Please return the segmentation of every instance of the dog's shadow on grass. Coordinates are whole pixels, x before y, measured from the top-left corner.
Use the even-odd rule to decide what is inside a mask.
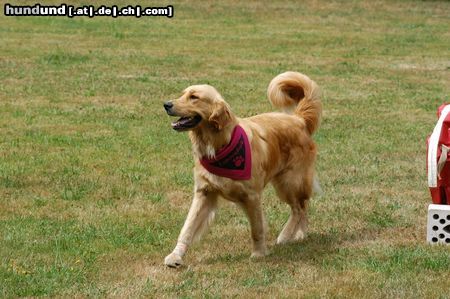
[[[308,261],[320,259],[332,254],[338,250],[340,244],[348,238],[334,233],[310,233],[306,239],[298,242],[276,245],[272,245],[270,255],[266,258],[270,261],[301,261],[303,260]]]
[[[269,242],[269,255],[264,258],[258,259],[249,259],[250,252],[244,252],[234,255],[231,253],[225,253],[209,259],[205,262],[209,264],[224,263],[230,264],[235,263],[241,263],[250,260],[257,262],[290,262],[295,261],[322,262],[333,255],[337,255],[344,242],[349,243],[360,242],[364,240],[375,239],[376,231],[359,230],[349,232],[333,232],[333,231],[322,233],[310,233],[305,240],[297,242],[277,245]]]

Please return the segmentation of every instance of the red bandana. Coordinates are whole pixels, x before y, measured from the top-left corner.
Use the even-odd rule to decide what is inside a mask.
[[[200,159],[200,164],[211,173],[220,176],[230,178],[236,180],[247,180],[251,178],[251,168],[252,164],[251,157],[251,148],[245,131],[238,124],[233,131],[230,143],[219,150],[216,154],[215,158],[210,159],[206,158]]]

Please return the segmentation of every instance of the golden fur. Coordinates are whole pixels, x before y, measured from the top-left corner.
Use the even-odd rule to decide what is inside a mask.
[[[194,197],[188,216],[179,236],[177,245],[172,253],[165,258],[165,265],[176,267],[182,264],[182,258],[190,244],[197,239],[212,220],[218,197],[222,197],[235,203],[242,207],[249,219],[253,244],[252,256],[257,257],[267,255],[263,213],[261,203],[261,195],[264,188],[271,181],[279,197],[291,207],[291,215],[277,239],[277,243],[284,243],[303,239],[306,233],[307,219],[307,203],[312,194],[314,175],[314,165],[317,149],[311,136],[318,128],[322,111],[319,93],[319,89],[315,82],[306,76],[296,72],[286,72],[277,76],[270,82],[267,93],[272,104],[294,114],[275,112],[261,114],[247,118],[237,118],[222,97],[211,85],[194,85],[185,89],[181,97],[165,104],[168,114],[183,117],[201,116],[201,121],[188,131],[192,143],[195,162],[194,173],[195,180]],[[203,157],[214,157],[216,151],[229,143],[233,129],[238,124],[246,131],[252,150],[252,176],[250,180],[234,180],[209,173],[198,161]]]

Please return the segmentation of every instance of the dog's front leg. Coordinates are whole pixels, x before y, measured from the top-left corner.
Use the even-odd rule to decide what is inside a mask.
[[[217,196],[218,195],[199,190],[195,192],[193,201],[189,210],[188,215],[179,236],[177,244],[173,251],[165,259],[164,264],[170,267],[177,267],[183,264],[182,259],[190,244],[194,241],[198,240],[211,222],[213,220],[217,203]]]
[[[261,194],[255,194],[243,200],[240,204],[244,210],[248,217],[251,227],[251,234],[252,238],[253,248],[251,256],[253,258],[262,257],[268,254],[266,245],[265,234],[265,222],[261,202]]]

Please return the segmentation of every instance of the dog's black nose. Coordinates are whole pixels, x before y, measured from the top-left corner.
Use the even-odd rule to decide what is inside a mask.
[[[173,103],[170,101],[168,101],[164,103],[164,107],[166,111],[168,111],[173,107]]]

